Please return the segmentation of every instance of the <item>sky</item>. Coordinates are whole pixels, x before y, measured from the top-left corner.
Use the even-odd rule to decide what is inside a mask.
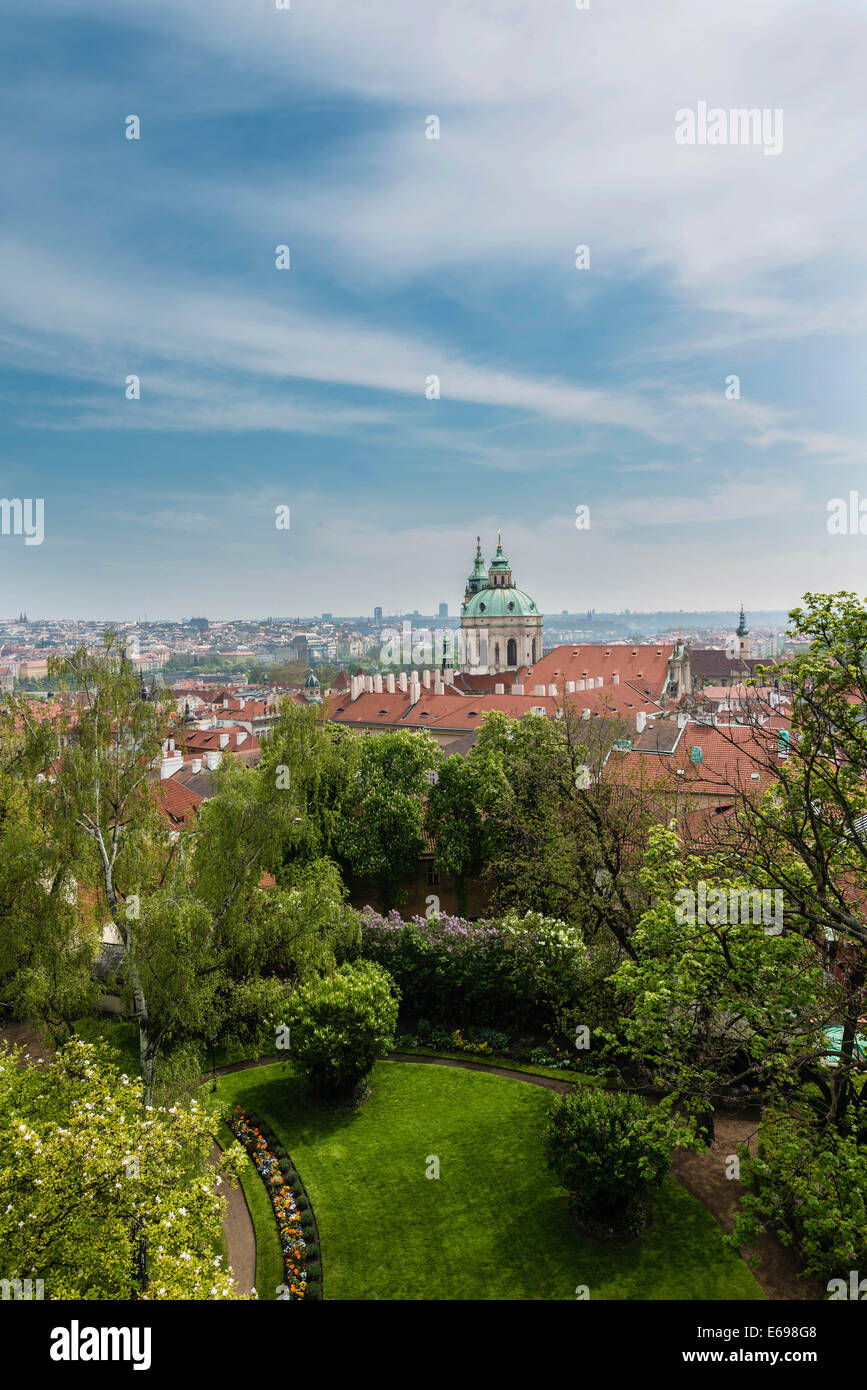
[[[867,19],[862,0],[653,0],[588,0],[341,0],[152,0],[5,0],[0,76],[0,490],[5,498],[44,499],[44,540],[0,533],[0,616],[230,617],[459,608],[479,533],[489,559],[500,527],[516,581],[547,611],[792,607],[806,590],[867,589],[867,535],[828,533],[831,499],[867,496],[864,332],[867,319],[864,81]],[[775,111],[780,143],[678,143],[679,113],[700,107]],[[576,528],[576,507],[589,507],[589,527]]]

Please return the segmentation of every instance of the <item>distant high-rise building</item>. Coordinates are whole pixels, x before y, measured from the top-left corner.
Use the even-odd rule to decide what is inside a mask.
[[[440,602],[438,612],[440,618],[448,618],[448,602]]]
[[[383,610],[381,606],[374,607],[374,623],[381,624],[383,620]]]

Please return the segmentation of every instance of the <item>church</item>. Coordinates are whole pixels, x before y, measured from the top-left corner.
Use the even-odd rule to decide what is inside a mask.
[[[486,571],[479,536],[473,570],[468,577],[461,613],[461,648],[459,669],[482,675],[516,670],[520,667],[533,667],[542,655],[542,617],[534,600],[525,592],[514,585],[510,564],[503,552],[500,532],[495,555]]]

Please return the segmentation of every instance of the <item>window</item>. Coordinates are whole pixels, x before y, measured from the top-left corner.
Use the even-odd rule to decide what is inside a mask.
[[[517,645],[515,639],[509,639],[507,646],[507,666],[512,667],[517,665]]]
[[[433,864],[429,864],[427,872],[427,881],[428,885],[433,886],[438,885],[440,881],[439,874],[437,870]]]

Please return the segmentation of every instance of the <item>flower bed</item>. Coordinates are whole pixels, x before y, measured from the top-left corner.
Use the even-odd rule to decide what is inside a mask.
[[[268,1191],[277,1222],[284,1262],[285,1284],[280,1295],[282,1300],[294,1301],[321,1297],[321,1276],[319,1272],[319,1253],[314,1220],[307,1195],[287,1156],[279,1157],[278,1151],[282,1146],[267,1125],[257,1122],[237,1105],[226,1122],[233,1133],[247,1150]]]

